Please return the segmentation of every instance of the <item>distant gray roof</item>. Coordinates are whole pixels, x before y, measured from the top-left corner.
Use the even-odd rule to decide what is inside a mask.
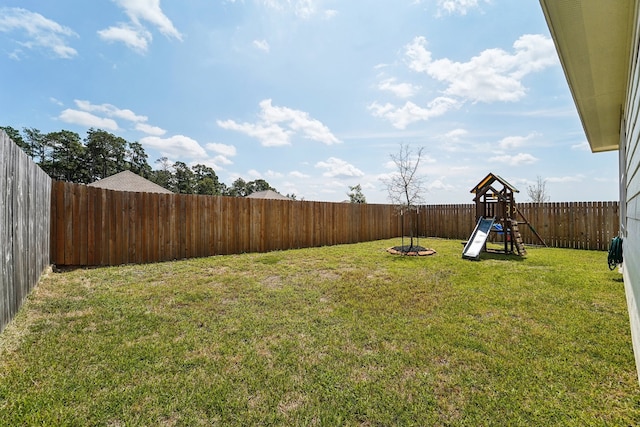
[[[272,190],[266,190],[264,191],[263,191],[252,193],[246,196],[247,198],[270,199],[289,200],[293,200],[290,198],[282,195]]]
[[[121,191],[139,192],[172,194],[172,192],[136,174],[130,171],[124,171],[95,182],[88,184],[88,186],[112,190]]]

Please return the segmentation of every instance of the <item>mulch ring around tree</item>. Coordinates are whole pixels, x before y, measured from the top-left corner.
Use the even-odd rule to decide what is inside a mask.
[[[403,246],[395,246],[387,249],[387,253],[388,252],[395,255],[422,256],[427,256],[431,255],[436,254],[436,250],[429,248],[425,248],[421,246],[417,245],[405,245]]]

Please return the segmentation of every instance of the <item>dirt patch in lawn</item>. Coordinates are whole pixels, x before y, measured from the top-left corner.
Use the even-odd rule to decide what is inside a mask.
[[[434,249],[428,248],[423,247],[418,245],[405,245],[403,246],[395,246],[387,249],[387,253],[388,252],[395,255],[422,256],[426,256],[433,255],[437,253]]]

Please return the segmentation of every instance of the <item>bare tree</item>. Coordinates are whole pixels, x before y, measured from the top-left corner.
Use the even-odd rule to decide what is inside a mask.
[[[413,240],[416,233],[417,222],[413,221],[414,215],[411,214],[417,210],[417,206],[424,201],[423,195],[426,191],[425,186],[425,177],[419,175],[418,169],[423,155],[424,147],[419,148],[415,153],[407,144],[400,144],[399,152],[390,156],[397,169],[395,173],[383,182],[387,185],[388,197],[392,204],[396,205],[402,214],[406,213],[410,215],[411,220],[410,227],[411,246],[413,246]]]
[[[527,187],[527,193],[532,202],[537,203],[542,203],[548,201],[550,197],[547,191],[546,184],[546,180],[543,180],[541,176],[537,176],[536,183]]]

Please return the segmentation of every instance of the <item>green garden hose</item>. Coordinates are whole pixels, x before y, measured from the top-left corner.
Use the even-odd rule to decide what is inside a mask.
[[[608,264],[610,270],[614,270],[617,265],[623,263],[623,238],[617,236],[612,239],[609,249],[608,256]]]

